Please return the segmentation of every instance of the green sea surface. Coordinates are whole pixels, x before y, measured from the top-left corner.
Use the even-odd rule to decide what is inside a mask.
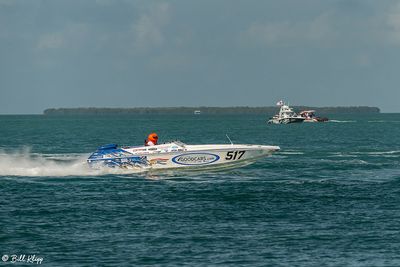
[[[331,122],[282,125],[267,125],[267,116],[253,115],[203,115],[66,116],[18,115],[0,116],[0,246],[1,266],[10,266],[19,258],[21,267],[36,264],[26,260],[30,256],[42,258],[42,266],[324,266],[400,266],[400,114],[348,115],[330,115]],[[221,171],[168,171],[145,173],[117,173],[90,170],[85,162],[88,155],[101,145],[112,143],[123,145],[141,145],[149,132],[157,132],[161,142],[178,139],[189,144],[229,143],[226,134],[236,143],[280,145],[281,151],[252,165],[237,169]]]

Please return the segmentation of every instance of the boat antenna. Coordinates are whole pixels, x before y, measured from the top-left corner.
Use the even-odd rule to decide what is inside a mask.
[[[227,133],[226,136],[227,137],[231,144],[232,146],[233,144],[233,143],[229,137]]]

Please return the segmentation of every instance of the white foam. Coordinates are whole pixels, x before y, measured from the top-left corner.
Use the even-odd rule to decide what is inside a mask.
[[[351,154],[364,155],[393,155],[400,154],[400,150],[394,150],[392,151],[378,151],[362,152],[350,152]]]
[[[327,122],[340,123],[352,123],[357,122],[352,120],[346,121],[334,120],[330,120]]]
[[[385,155],[389,154],[390,155],[395,154],[399,154],[400,152],[399,150],[394,150],[392,151],[384,151],[378,152],[380,151],[374,152],[369,152],[366,154],[375,155]]]
[[[86,162],[88,155],[86,154],[46,154],[30,153],[30,149],[23,149],[12,153],[3,151],[0,150],[0,176],[15,176],[54,177],[77,176],[96,176],[110,174],[125,174],[143,172],[143,169],[129,169],[131,170],[109,168],[95,169],[90,168]]]
[[[347,157],[345,158],[352,157],[358,157],[358,155],[352,155],[350,152],[350,154],[339,152],[334,152],[330,153],[332,155],[326,156],[330,158],[332,157]]]
[[[282,151],[284,152],[279,152],[279,154],[286,155],[301,155],[305,154],[303,152],[293,151]]]

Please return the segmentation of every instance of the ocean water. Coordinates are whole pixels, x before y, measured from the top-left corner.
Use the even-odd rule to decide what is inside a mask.
[[[159,115],[58,117],[32,116],[0,116],[0,246],[1,266],[12,266],[13,257],[25,266],[36,264],[27,261],[27,257],[42,259],[41,265],[52,266],[347,266],[400,266],[400,114],[378,114],[372,115],[331,116],[332,122],[316,124],[266,125],[266,116],[183,115],[179,116]],[[252,165],[237,169],[214,172],[184,172],[120,173],[90,170],[85,163],[86,158],[97,146],[114,142],[123,145],[141,145],[148,132],[157,132],[162,142],[177,139],[190,144],[227,143],[226,133],[236,143],[280,145],[281,151]]]

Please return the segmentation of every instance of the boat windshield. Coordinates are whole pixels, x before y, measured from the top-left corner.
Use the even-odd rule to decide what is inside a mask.
[[[184,148],[186,145],[186,144],[178,140],[173,141],[170,143],[173,143]]]

